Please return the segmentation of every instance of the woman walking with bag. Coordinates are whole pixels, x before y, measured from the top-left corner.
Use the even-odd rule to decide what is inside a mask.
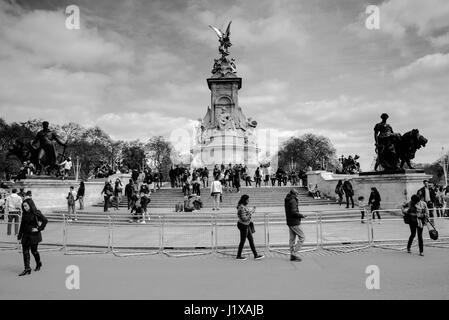
[[[251,217],[254,213],[256,208],[254,207],[250,209],[248,208],[249,200],[249,196],[245,194],[241,198],[238,203],[237,208],[238,212],[238,219],[237,226],[240,232],[240,241],[237,255],[236,259],[241,260],[246,260],[247,258],[242,256],[242,252],[246,239],[248,239],[251,249],[254,255],[254,259],[257,260],[264,258],[264,255],[259,255],[256,250],[252,234],[255,232],[254,225],[251,221]]]
[[[35,271],[39,271],[42,266],[38,249],[38,243],[42,241],[41,231],[44,230],[48,221],[44,215],[37,209],[32,199],[25,199],[22,205],[22,218],[18,236],[18,240],[21,240],[23,257],[25,269],[19,276],[23,276],[31,273],[30,260],[30,248],[36,262]]]
[[[423,239],[422,235],[424,226],[429,218],[429,213],[427,205],[424,201],[422,201],[418,195],[413,195],[410,202],[403,206],[404,221],[409,224],[411,234],[410,235],[407,246],[407,252],[411,254],[411,246],[416,234],[418,235],[419,253],[420,256],[424,256],[423,253]]]

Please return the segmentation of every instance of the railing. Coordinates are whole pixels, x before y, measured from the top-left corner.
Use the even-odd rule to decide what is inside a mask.
[[[86,254],[112,254],[118,257],[164,254],[170,257],[183,257],[196,255],[221,254],[236,256],[239,239],[236,216],[232,214],[186,214],[150,215],[151,219],[142,223],[127,222],[130,217],[142,221],[142,216],[131,216],[127,214],[77,214],[78,221],[70,220],[63,214],[62,241],[41,243],[52,248],[47,250],[61,250],[67,255]],[[360,209],[345,209],[347,210],[306,211],[300,212],[308,217],[302,220],[301,226],[306,238],[300,252],[323,250],[347,253],[370,248],[379,248],[397,250],[405,250],[405,246],[410,234],[408,226],[404,225],[401,209],[388,209],[376,210],[382,217],[380,224],[372,218],[373,212],[365,209],[365,220],[361,219]],[[255,225],[256,232],[253,236],[257,251],[274,252],[286,255],[290,254],[289,243],[289,231],[285,221],[285,216],[282,212],[276,213],[263,212],[254,214],[252,220]],[[423,231],[426,246],[449,248],[449,217],[437,217],[436,212],[431,219],[439,232],[439,239],[435,241],[429,239],[427,230]],[[20,250],[19,242],[12,236],[4,236],[5,231],[0,238],[0,250]],[[49,216],[50,226],[61,228],[54,223],[55,219]],[[7,224],[7,221],[0,221],[0,226]],[[248,242],[243,251],[248,252]],[[431,209],[432,213],[437,209]]]
[[[7,214],[5,212],[3,220],[0,220],[0,251],[20,250],[20,244],[17,239],[17,235],[19,228],[21,215],[13,213]]]

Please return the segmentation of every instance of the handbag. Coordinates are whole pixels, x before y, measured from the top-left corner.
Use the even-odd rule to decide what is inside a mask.
[[[403,216],[404,223],[406,224],[410,224],[410,219],[411,221],[410,216],[410,215],[409,213],[405,213]]]
[[[429,237],[433,240],[437,240],[438,238],[438,232],[435,227],[428,218],[427,220],[432,227],[432,229],[431,230],[428,226],[428,224],[425,225],[427,226],[429,233]]]
[[[250,221],[249,228],[251,232],[251,233],[255,233],[255,229],[254,224],[255,223],[251,222]]]

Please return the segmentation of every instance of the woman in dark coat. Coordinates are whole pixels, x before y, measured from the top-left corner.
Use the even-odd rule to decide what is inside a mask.
[[[25,269],[19,276],[22,276],[31,273],[30,262],[30,248],[36,262],[35,271],[39,271],[42,265],[38,251],[38,245],[42,240],[41,231],[44,230],[48,221],[44,215],[37,209],[32,199],[26,199],[22,204],[22,217],[18,236],[18,240],[21,240],[23,257]]]
[[[379,224],[381,218],[378,210],[380,210],[381,197],[377,189],[378,188],[372,187],[371,190],[371,192],[369,200],[369,205],[371,205],[372,218],[374,221],[375,217],[375,215],[376,213],[379,220]]]

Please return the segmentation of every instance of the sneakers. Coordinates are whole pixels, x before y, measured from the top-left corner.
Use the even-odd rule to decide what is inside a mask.
[[[266,255],[258,255],[253,258],[256,260],[260,260],[266,257],[264,256]]]
[[[420,252],[419,254],[420,256],[424,256],[423,252]]]
[[[247,260],[247,258],[242,256],[238,256],[237,255],[236,260]]]
[[[291,255],[290,257],[290,261],[295,261],[299,262],[303,260],[299,257],[295,255]]]
[[[409,248],[407,248],[407,253],[411,254],[411,249]]]

